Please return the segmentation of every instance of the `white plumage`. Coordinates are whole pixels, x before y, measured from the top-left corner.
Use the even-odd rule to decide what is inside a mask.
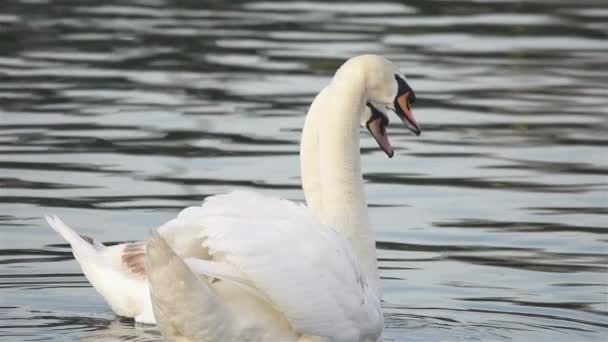
[[[211,197],[199,208],[190,208],[185,215],[179,214],[178,219],[198,221],[202,228],[199,236],[203,239],[203,244],[215,260],[231,265],[242,272],[244,282],[249,282],[263,294],[284,314],[295,330],[305,334],[322,336],[342,341],[359,340],[358,331],[377,330],[382,324],[382,315],[378,296],[369,285],[370,279],[362,273],[351,247],[346,240],[331,228],[322,224],[312,211],[305,206],[288,201],[261,195],[253,192],[237,191],[228,194]]]
[[[118,315],[132,317],[139,322],[158,324],[164,337],[172,341],[377,341],[381,338],[383,323],[374,239],[369,224],[359,156],[359,125],[364,122],[389,155],[385,127],[389,122],[369,101],[391,106],[399,93],[395,80],[399,78],[397,68],[382,57],[367,55],[350,59],[336,73],[332,81],[315,99],[308,113],[301,143],[302,182],[308,206],[247,191],[237,191],[207,198],[202,205],[184,209],[178,216],[161,226],[149,241],[107,247],[78,235],[56,217],[47,217],[47,221],[70,245],[87,278]]]
[[[58,233],[71,245],[73,253],[87,279],[103,297],[117,315],[134,318],[137,322],[146,323],[155,323],[149,296],[148,283],[144,273],[133,271],[125,260],[125,255],[129,255],[129,251],[124,251],[132,244],[126,243],[107,247],[96,241],[79,235],[70,228],[56,216],[47,216],[46,219],[50,226]],[[143,253],[143,244],[140,244],[140,249]]]

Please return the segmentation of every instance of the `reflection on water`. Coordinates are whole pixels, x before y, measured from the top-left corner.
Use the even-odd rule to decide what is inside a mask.
[[[107,242],[140,239],[183,207],[200,202],[204,197],[238,187],[251,188],[302,201],[298,172],[298,140],[307,105],[346,57],[367,52],[382,53],[400,64],[418,93],[417,116],[426,133],[416,139],[396,124],[389,130],[398,155],[389,161],[367,136],[362,149],[371,214],[379,242],[387,327],[385,340],[438,341],[601,341],[608,331],[607,175],[608,81],[608,7],[603,0],[563,1],[421,1],[365,3],[239,1],[235,3],[161,0],[115,1],[7,0],[0,10],[0,263],[0,340],[158,341],[158,330],[115,317],[82,275],[66,245],[40,219],[44,213],[57,213],[79,230]]]

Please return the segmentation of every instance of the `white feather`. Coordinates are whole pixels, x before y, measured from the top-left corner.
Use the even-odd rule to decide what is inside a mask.
[[[56,216],[45,216],[50,226],[70,244],[73,253],[87,279],[104,298],[115,313],[121,316],[132,317],[142,323],[155,323],[148,292],[148,284],[145,278],[132,273],[124,264],[122,258],[124,248],[129,244],[122,244],[106,247],[99,243],[91,245]]]
[[[206,200],[202,207],[190,207],[178,215],[179,226],[200,227],[199,235],[217,265],[224,263],[232,278],[256,288],[270,300],[278,311],[282,312],[297,332],[305,334],[325,337],[335,341],[376,340],[383,323],[379,300],[375,292],[369,285],[369,278],[362,273],[350,244],[334,230],[322,224],[310,209],[299,204],[246,191],[235,191],[229,194],[213,196]],[[370,336],[360,336],[361,332],[369,332]]]
[[[172,341],[187,338],[193,341],[220,341],[231,340],[231,326],[235,322],[226,307],[222,304],[221,299],[206,282],[201,281],[190,271],[181,258],[177,256],[160,236],[156,233],[147,244],[147,251],[146,266],[150,283],[150,289],[155,317],[160,322],[159,326],[164,336]],[[193,316],[197,319],[191,324],[182,324],[191,321]]]

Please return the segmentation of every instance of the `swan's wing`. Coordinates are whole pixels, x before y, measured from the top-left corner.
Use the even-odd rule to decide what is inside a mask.
[[[198,230],[203,245],[215,261],[227,263],[239,271],[229,271],[231,277],[242,273],[242,283],[252,284],[285,316],[297,331],[306,334],[328,337],[335,341],[350,340],[376,339],[382,330],[383,320],[378,297],[363,274],[348,241],[333,230],[323,225],[307,207],[289,201],[272,198],[251,192],[238,191],[223,195],[213,196],[205,201],[202,207],[190,207],[181,212],[174,223],[178,227],[187,227],[191,230]]]
[[[227,308],[222,302],[222,298],[217,295],[207,282],[201,281],[188,268],[181,258],[177,256],[165,241],[159,235],[154,234],[147,244],[146,267],[150,283],[150,294],[155,318],[163,336],[169,341],[232,341],[236,340],[231,334],[235,322]]]

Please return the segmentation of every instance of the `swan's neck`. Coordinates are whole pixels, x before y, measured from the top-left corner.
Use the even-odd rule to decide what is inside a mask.
[[[366,96],[363,75],[353,72],[345,79],[341,79],[338,74],[331,83],[315,99],[308,113],[302,136],[301,151],[301,170],[303,187],[308,204],[324,223],[329,225],[350,241],[366,274],[377,283],[377,265],[375,243],[369,224],[368,212],[361,171],[359,130],[360,132],[360,117]]]

